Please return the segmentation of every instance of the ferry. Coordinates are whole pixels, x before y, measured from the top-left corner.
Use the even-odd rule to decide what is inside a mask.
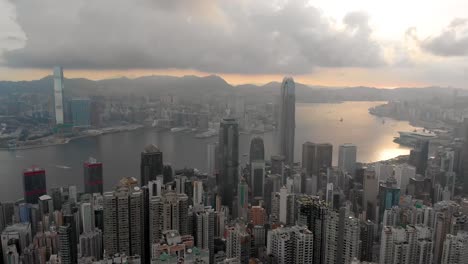
[[[217,135],[218,133],[217,131],[213,129],[208,129],[210,130],[200,133],[196,134],[195,137],[198,138],[207,138],[212,137]]]
[[[71,169],[71,167],[63,165],[55,165],[56,168],[65,169]]]
[[[173,133],[181,132],[190,129],[187,127],[173,127],[175,128],[171,128],[170,131]]]

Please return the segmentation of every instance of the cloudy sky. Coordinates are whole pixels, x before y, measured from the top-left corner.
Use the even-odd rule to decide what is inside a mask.
[[[39,1],[21,0],[0,0],[0,80],[28,80],[40,78],[50,73],[53,65],[63,65],[67,77],[81,77],[96,79],[125,76],[132,77],[154,74],[182,75],[191,74],[199,75],[218,74],[231,83],[263,83],[281,79],[283,75],[291,75],[301,82],[318,85],[345,86],[367,85],[380,87],[417,86],[435,85],[468,88],[468,0],[395,0],[391,1],[375,0],[217,0],[43,0]]]

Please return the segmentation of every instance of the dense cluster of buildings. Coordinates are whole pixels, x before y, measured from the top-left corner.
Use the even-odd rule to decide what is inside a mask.
[[[10,264],[81,263],[269,263],[273,264],[302,263],[335,264],[368,263],[444,263],[468,263],[468,200],[463,198],[466,188],[464,164],[468,164],[467,143],[459,142],[437,149],[433,156],[429,155],[429,141],[419,142],[408,157],[368,164],[356,163],[357,146],[347,143],[339,146],[337,167],[332,164],[333,145],[326,143],[305,142],[302,146],[302,161],[295,162],[293,149],[295,92],[293,79],[285,78],[281,87],[280,142],[280,152],[267,159],[262,138],[252,137],[247,167],[239,168],[239,125],[236,118],[229,116],[221,120],[218,143],[208,145],[209,168],[207,174],[200,175],[190,170],[174,171],[164,163],[163,154],[155,145],[148,145],[141,153],[140,178],[125,177],[110,190],[103,190],[103,164],[92,158],[83,163],[83,190],[73,186],[47,189],[45,170],[37,167],[26,169],[23,174],[25,197],[15,202],[0,203],[1,262]]]

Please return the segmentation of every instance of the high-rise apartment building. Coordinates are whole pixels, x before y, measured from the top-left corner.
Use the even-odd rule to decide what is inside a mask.
[[[46,180],[46,173],[44,169],[35,167],[33,167],[23,171],[23,176],[24,198],[26,203],[34,204],[38,204],[38,198],[43,195],[47,193]]]
[[[67,224],[67,225],[59,227],[58,232],[59,237],[60,249],[59,253],[61,258],[61,263],[64,264],[72,264],[77,263],[78,258],[77,253],[76,244],[73,243],[72,234],[72,229],[73,227],[69,224]]]
[[[182,235],[189,235],[188,225],[189,227],[188,210],[188,198],[186,194],[182,193],[177,193],[173,191],[168,191],[159,196],[154,196],[150,198],[149,205],[149,221],[150,243],[157,243],[163,236],[163,231],[168,230],[177,230]]]
[[[219,184],[222,200],[222,204],[228,206],[232,212],[234,199],[239,180],[239,133],[237,119],[227,117],[222,120],[220,124],[219,139],[220,172],[218,186]]]
[[[272,263],[285,264],[315,263],[313,260],[313,253],[314,236],[312,232],[304,226],[297,226],[296,226],[275,228],[277,229],[268,231],[267,240],[267,254],[272,255]]]
[[[286,164],[290,165],[294,162],[295,126],[295,85],[294,80],[290,77],[285,77],[281,85],[280,110],[280,119],[278,123],[280,132],[280,154],[284,156]]]
[[[456,235],[448,234],[445,239],[443,247],[443,251],[441,261],[442,264],[457,264],[468,263],[468,232],[460,232]]]
[[[194,229],[195,239],[195,244],[197,248],[209,251],[210,259],[210,263],[214,261],[214,238],[216,214],[213,209],[209,208],[204,210],[203,212],[199,212],[195,213],[194,218],[195,225]]]
[[[360,221],[353,217],[349,216],[346,208],[342,207],[337,211],[330,210],[326,217],[326,225],[325,235],[326,237],[324,253],[325,251],[325,259],[323,263],[332,264],[349,264],[354,258],[358,258],[360,255]]]
[[[307,226],[309,230],[313,230],[314,234],[313,241],[313,263],[325,263],[326,251],[325,253],[326,243],[326,229],[328,210],[329,210],[327,204],[322,200],[315,196],[302,196],[296,200],[297,205],[298,215],[297,223],[302,226]]]
[[[433,259],[433,253],[432,231],[429,227],[422,225],[408,225],[405,227],[396,227],[384,226],[382,230],[379,260],[380,264],[406,263],[410,264],[415,263],[417,264],[432,263]]]
[[[241,224],[236,224],[235,226],[226,228],[226,258],[234,258],[240,260],[240,264],[248,264],[250,256],[251,248],[251,239],[250,235],[247,231],[245,226]]]
[[[140,180],[141,187],[147,185],[149,181],[154,181],[158,175],[163,175],[163,153],[154,145],[148,145],[141,154],[140,175],[141,179]]]
[[[86,161],[85,161],[83,165],[84,173],[84,181],[85,193],[91,193],[89,194],[96,193],[103,193],[103,164],[95,159],[91,157]]]
[[[341,170],[345,171],[353,176],[355,175],[356,165],[357,148],[355,145],[348,143],[344,144],[339,146],[338,166]]]
[[[115,191],[104,193],[104,232],[103,236],[104,240],[104,248],[108,257],[118,253],[124,253],[129,256],[139,255],[143,257],[145,254],[144,236],[145,228],[143,216],[145,208],[143,205],[144,201],[143,193],[139,187],[131,186],[119,186]]]

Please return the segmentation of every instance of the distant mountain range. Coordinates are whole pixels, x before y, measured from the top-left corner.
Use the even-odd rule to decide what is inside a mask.
[[[172,95],[190,98],[215,98],[233,96],[244,96],[247,100],[264,101],[271,101],[279,94],[281,82],[271,82],[264,85],[257,85],[249,84],[233,86],[220,77],[215,75],[205,77],[191,76],[176,77],[168,76],[147,76],[134,79],[124,78],[108,79],[95,81],[82,78],[70,79],[65,79],[65,91],[71,96],[93,96],[97,95],[108,96],[149,96]],[[296,83],[296,97],[298,102],[326,102],[355,101],[424,100],[447,98],[453,98],[456,92],[459,96],[468,96],[468,91],[437,87],[409,88],[384,89],[369,87],[334,87],[312,86]],[[23,93],[52,93],[53,81],[51,75],[39,80],[27,81],[0,81],[0,95]]]

